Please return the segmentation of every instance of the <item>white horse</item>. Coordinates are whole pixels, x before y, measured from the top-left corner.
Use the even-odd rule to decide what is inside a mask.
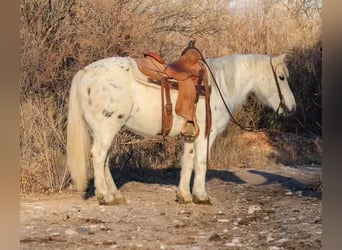
[[[135,60],[129,57],[114,57],[97,61],[83,68],[74,76],[70,92],[67,133],[67,164],[70,168],[71,176],[77,190],[84,191],[87,185],[87,170],[90,162],[89,153],[91,153],[96,195],[100,204],[115,204],[124,203],[125,199],[116,186],[111,175],[108,160],[108,153],[115,136],[123,126],[134,133],[145,136],[152,136],[161,131],[161,109],[160,90],[157,85],[138,83],[133,72],[137,67]],[[231,112],[237,111],[245,101],[249,94],[254,93],[258,100],[280,114],[295,110],[296,103],[287,81],[289,74],[284,61],[285,55],[273,57],[266,55],[234,55],[217,58],[208,59],[207,62],[218,85],[209,76],[209,82],[212,87],[210,103],[212,114],[212,124],[209,143],[209,150],[215,139],[226,127],[230,119],[224,103],[230,108]],[[206,152],[207,142],[204,135],[205,121],[205,102],[201,96],[198,102],[196,115],[200,128],[200,133],[193,143],[184,140],[183,154],[181,158],[181,171],[177,194],[178,201],[182,203],[194,202],[199,203],[211,203],[205,187],[207,153]],[[175,114],[173,109],[173,126],[169,136],[175,136],[180,134],[183,123],[183,118]],[[171,99],[174,104],[177,96],[177,90],[171,90]],[[193,187],[190,191],[190,179],[194,171],[194,178]],[[219,93],[218,87],[222,93],[223,101]],[[280,105],[281,99],[285,101],[284,105]],[[92,145],[90,138],[88,131],[91,135]]]

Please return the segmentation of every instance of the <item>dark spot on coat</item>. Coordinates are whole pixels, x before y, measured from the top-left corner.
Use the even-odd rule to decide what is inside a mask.
[[[91,92],[91,88],[88,88],[87,90],[88,94],[89,96]]]
[[[102,112],[104,116],[109,118],[110,117],[112,116],[113,112],[114,111],[109,111],[105,109],[102,111]]]
[[[125,116],[123,114],[119,114],[117,117],[119,119],[121,119]]]
[[[110,83],[110,86],[114,88],[118,88],[118,86],[114,83]]]
[[[188,152],[191,154],[195,153],[194,152],[194,150],[192,149]]]
[[[116,89],[123,89],[121,87],[117,82],[110,79],[107,79],[108,83],[109,81],[109,86],[112,87]]]

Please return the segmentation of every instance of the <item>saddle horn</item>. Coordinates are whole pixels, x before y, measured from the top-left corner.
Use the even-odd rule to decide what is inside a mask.
[[[190,40],[188,46],[188,48],[194,48],[195,46],[194,47],[196,40],[194,39],[192,40]]]
[[[195,39],[191,39],[189,42],[187,47],[182,51],[181,55],[183,55],[190,49],[197,49],[195,46],[196,39],[195,41]]]

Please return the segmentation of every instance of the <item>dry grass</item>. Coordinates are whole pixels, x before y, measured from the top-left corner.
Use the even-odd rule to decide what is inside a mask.
[[[69,177],[65,163],[65,135],[68,94],[71,80],[76,71],[95,60],[111,56],[141,56],[145,50],[152,50],[163,56],[167,61],[175,60],[190,38],[197,38],[197,45],[206,57],[215,57],[235,53],[261,53],[274,54],[287,53],[292,85],[297,99],[298,111],[291,119],[282,121],[272,120],[261,106],[251,100],[236,116],[244,124],[265,125],[300,136],[280,141],[274,141],[272,136],[267,134],[243,134],[237,128],[229,126],[229,133],[218,140],[212,152],[212,166],[226,168],[230,166],[265,166],[278,159],[288,162],[301,162],[294,140],[298,140],[302,133],[320,136],[321,126],[321,56],[320,45],[322,33],[320,11],[301,5],[302,1],[293,1],[287,5],[279,1],[262,0],[258,1],[246,1],[244,8],[229,9],[226,0],[204,1],[206,0],[176,1],[169,9],[169,1],[91,0],[82,1],[74,0],[59,1],[55,0],[47,1],[31,0],[21,2],[20,30],[21,52],[21,94],[20,98],[21,132],[20,138],[21,150],[21,191],[26,193],[40,191],[57,191],[68,185]],[[136,168],[143,167],[157,168],[177,165],[181,148],[180,139],[143,138],[133,135],[126,131],[122,131],[113,143],[111,163],[121,168],[126,164]],[[253,2],[252,6],[246,3]]]
[[[65,162],[65,126],[66,122],[65,117],[60,115],[62,110],[57,105],[52,97],[42,99],[30,99],[22,105],[20,110],[21,116],[21,161],[22,169],[20,178],[21,178],[22,190],[41,191],[57,191],[61,189],[65,186],[67,179],[67,174]]]

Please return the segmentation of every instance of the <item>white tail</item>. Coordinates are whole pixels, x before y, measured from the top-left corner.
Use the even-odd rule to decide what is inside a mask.
[[[77,191],[84,191],[87,186],[87,172],[89,164],[89,150],[90,140],[86,125],[83,119],[79,105],[79,100],[77,91],[77,87],[79,83],[82,72],[78,72],[73,79],[70,91],[67,128],[67,165],[70,171],[72,180],[76,187]]]

